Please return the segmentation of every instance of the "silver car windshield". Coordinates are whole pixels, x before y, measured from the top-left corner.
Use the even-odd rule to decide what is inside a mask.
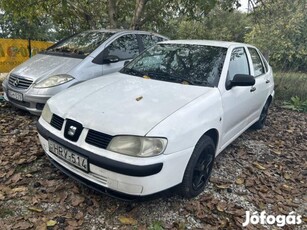
[[[187,44],[157,44],[157,45],[147,50],[122,69],[121,73],[158,80],[166,81],[185,84],[214,87],[218,85],[219,80],[228,48],[201,45]]]
[[[86,32],[79,33],[61,41],[47,49],[47,52],[52,52],[70,54],[74,54],[83,56],[87,56],[97,48],[105,41],[113,35],[115,33],[96,31],[84,31]]]

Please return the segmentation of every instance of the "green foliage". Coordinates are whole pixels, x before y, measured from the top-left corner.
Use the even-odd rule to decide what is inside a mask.
[[[128,29],[132,27],[132,23],[139,2],[143,2],[145,6],[143,10],[139,15],[136,28],[154,31],[162,33],[170,31],[175,32],[177,23],[173,22],[181,22],[183,18],[190,20],[202,21],[214,7],[217,4],[221,2],[224,9],[231,9],[237,0],[225,0],[221,1],[215,0],[138,0],[131,1],[111,0],[46,0],[2,0],[0,3],[0,11],[5,15],[9,14],[9,18],[3,18],[0,21],[0,33],[2,37],[19,37],[17,38],[33,37],[45,40],[47,36],[51,40],[55,40],[86,29],[95,29],[112,27]],[[114,12],[112,13],[115,23],[111,23],[110,10],[111,9],[110,2],[112,2]],[[165,35],[172,35],[170,32]],[[17,33],[14,31],[21,31]]]
[[[290,101],[284,102],[284,105],[281,107],[285,108],[301,112],[307,112],[307,100],[304,101],[302,100],[297,96],[293,96]]]
[[[232,11],[226,11],[219,5],[218,5],[201,20],[191,20],[186,17],[180,18],[180,20],[172,21],[167,25],[172,25],[171,27],[176,29],[174,30],[170,29],[165,30],[165,34],[171,38],[180,39],[203,39],[220,40],[231,41],[244,42],[244,37],[250,27],[249,16],[236,10]]]
[[[283,70],[290,71],[307,71],[307,22],[305,1],[301,0],[295,0],[291,1],[285,0],[278,0],[274,1],[264,1],[265,3],[258,6],[253,13],[254,24],[250,33],[246,37],[247,42],[255,45],[262,50],[265,54],[269,55],[270,62],[273,67]]]
[[[154,221],[149,227],[149,230],[163,230],[164,228],[162,223],[158,221]]]

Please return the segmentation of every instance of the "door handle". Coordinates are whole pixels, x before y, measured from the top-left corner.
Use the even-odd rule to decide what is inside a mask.
[[[265,84],[266,83],[270,83],[270,80],[266,80]]]
[[[256,89],[256,87],[252,87],[250,90],[250,92],[254,92]]]

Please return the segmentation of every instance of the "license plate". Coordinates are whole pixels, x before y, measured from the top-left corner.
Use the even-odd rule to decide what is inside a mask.
[[[51,140],[48,140],[49,151],[62,159],[67,162],[87,172],[89,171],[88,168],[89,168],[88,163],[88,159],[74,152]]]
[[[21,93],[10,90],[8,90],[8,95],[9,97],[19,101],[23,101],[23,94]]]

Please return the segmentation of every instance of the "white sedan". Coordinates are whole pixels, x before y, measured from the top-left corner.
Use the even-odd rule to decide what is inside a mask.
[[[250,45],[230,42],[187,40],[162,42],[144,52],[127,65],[119,72],[89,81],[66,90],[48,100],[37,125],[40,141],[45,152],[52,162],[65,173],[90,187],[115,196],[145,196],[177,186],[177,191],[184,197],[194,197],[201,193],[206,185],[210,176],[215,157],[249,127],[262,128],[266,118],[269,106],[274,96],[274,86],[272,70],[268,63],[258,49]]]

